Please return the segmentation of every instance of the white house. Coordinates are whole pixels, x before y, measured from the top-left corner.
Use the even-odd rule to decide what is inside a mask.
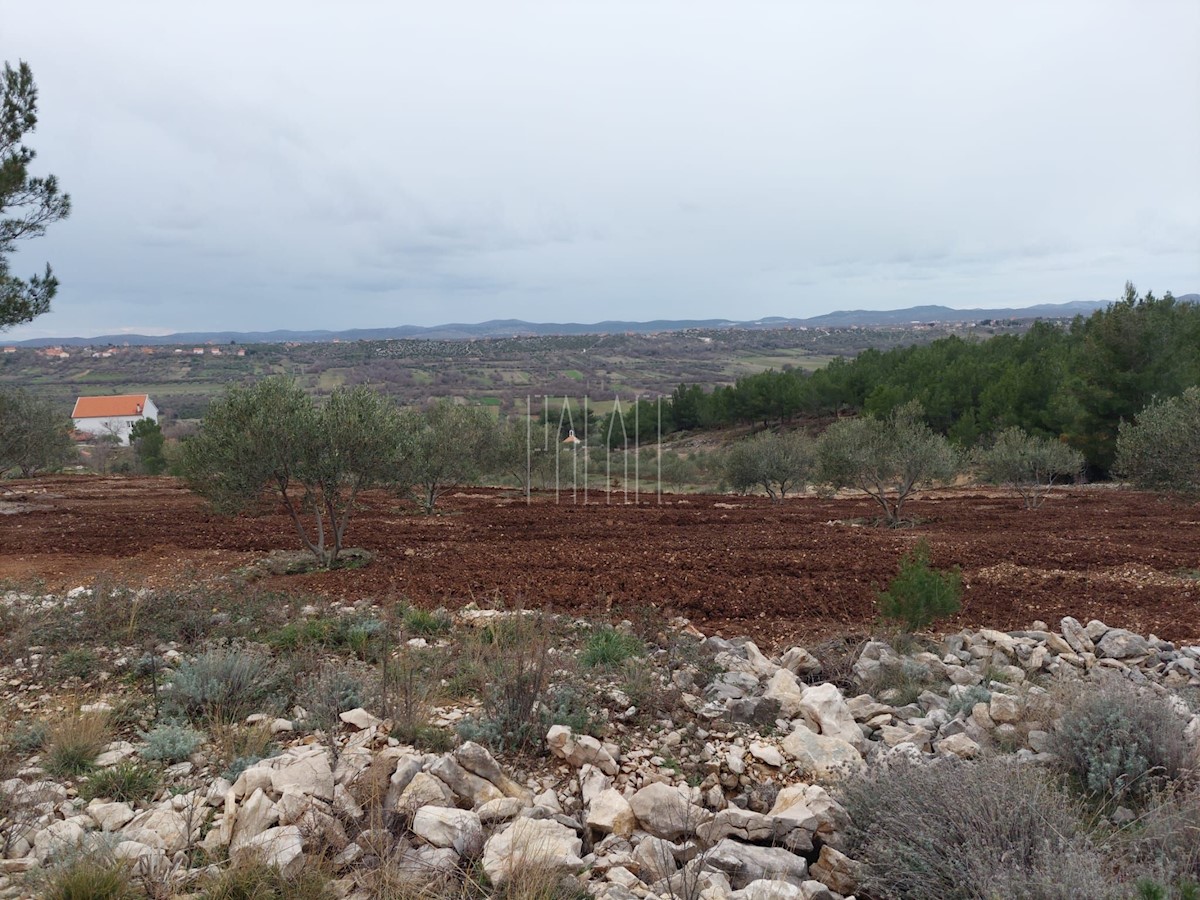
[[[111,434],[117,437],[123,445],[129,444],[132,425],[141,419],[148,418],[158,422],[158,409],[147,394],[77,398],[72,415],[76,430],[95,435]]]

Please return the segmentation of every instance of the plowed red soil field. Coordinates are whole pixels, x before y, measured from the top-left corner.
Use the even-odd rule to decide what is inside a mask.
[[[447,497],[439,514],[425,517],[397,498],[374,491],[349,526],[348,543],[372,550],[376,559],[365,568],[265,578],[268,587],[347,598],[403,598],[423,606],[506,603],[627,617],[654,606],[667,614],[684,614],[710,633],[747,634],[769,646],[866,631],[876,616],[875,593],[894,574],[901,554],[925,537],[937,566],[960,565],[965,586],[963,611],[946,627],[981,626],[1013,629],[1070,615],[1175,640],[1200,641],[1200,505],[1105,486],[1056,491],[1039,511],[1026,511],[1014,496],[971,489],[946,491],[917,500],[906,509],[920,524],[899,530],[864,526],[876,513],[868,500],[800,497],[775,506],[765,499],[691,495],[643,496],[641,505],[605,504],[605,495],[592,493],[587,507],[541,494],[527,507],[522,496],[498,490],[464,490]],[[98,575],[135,585],[218,579],[271,551],[299,548],[291,523],[282,510],[265,502],[260,513],[228,519],[212,513],[178,481],[166,478],[55,477],[9,483],[0,490],[0,580],[41,580],[51,590],[89,583]]]

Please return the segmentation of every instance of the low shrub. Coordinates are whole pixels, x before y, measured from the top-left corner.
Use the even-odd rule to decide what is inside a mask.
[[[482,630],[475,648],[481,668],[486,674],[482,715],[460,724],[459,733],[466,739],[479,741],[495,749],[522,752],[540,744],[544,735],[542,705],[550,679],[550,653],[553,640],[550,624],[544,616],[529,616],[518,613]]]
[[[860,680],[860,689],[883,702],[899,707],[916,702],[920,695],[938,683],[938,679],[927,669],[911,659],[905,658],[897,665],[883,665],[873,674]]]
[[[209,880],[203,886],[199,896],[200,900],[334,900],[336,895],[327,876],[312,866],[306,866],[297,875],[284,876],[278,868],[260,863],[251,863],[232,866]]]
[[[1092,685],[1073,690],[1064,698],[1061,714],[1052,731],[1053,747],[1064,770],[1087,793],[1103,798],[1141,800],[1188,773],[1195,760],[1184,733],[1184,723],[1165,699],[1121,681],[1110,679],[1098,686]]]
[[[593,631],[588,638],[581,656],[581,663],[590,668],[601,667],[611,669],[619,666],[632,657],[642,656],[645,651],[643,644],[637,637],[627,632],[621,631],[608,626]]]
[[[59,656],[54,666],[55,674],[63,679],[76,678],[82,681],[86,681],[97,674],[99,667],[99,660],[96,654],[88,649],[71,649]]]
[[[123,862],[102,857],[82,856],[45,874],[37,895],[45,900],[133,900],[144,895],[134,887],[129,866]]]
[[[944,760],[929,764],[902,761],[845,782],[839,796],[850,818],[845,852],[861,863],[861,888],[871,896],[933,900],[990,900],[1001,897],[1059,900],[1126,897],[1116,893],[1102,856],[1087,842],[1076,805],[1040,771],[999,758],[970,763]]]
[[[226,767],[222,777],[233,782],[241,772],[260,761],[280,754],[280,748],[275,742],[268,722],[249,726],[220,725],[213,730],[211,742],[217,762]]]
[[[24,755],[29,755],[37,752],[45,746],[49,733],[49,727],[45,721],[35,720],[27,722],[18,722],[10,732],[5,736],[4,743],[15,752]]]
[[[1200,883],[1200,788],[1176,788],[1153,796],[1134,826],[1120,834],[1123,854],[1130,868],[1160,883],[1164,887],[1174,884]],[[1168,891],[1163,897],[1173,897]]]
[[[314,729],[329,731],[337,727],[340,713],[363,706],[366,701],[366,690],[362,682],[341,666],[325,665],[302,683],[296,695],[296,702],[309,713],[305,724]]]
[[[249,649],[233,647],[210,650],[193,660],[186,661],[177,671],[172,682],[171,700],[193,722],[233,722],[272,706],[281,685],[272,661],[265,654]]]
[[[427,724],[408,725],[403,723],[396,723],[389,734],[402,743],[427,752],[438,753],[444,753],[453,749],[456,743],[454,733],[442,728]]]
[[[144,759],[172,763],[186,760],[205,742],[205,734],[186,725],[172,724],[160,724],[148,732],[139,734],[147,745],[140,754]]]
[[[111,727],[107,714],[99,712],[76,712],[64,716],[52,723],[49,729],[42,764],[49,773],[62,777],[82,775],[93,767],[94,761],[111,739]]]
[[[948,571],[939,571],[931,568],[929,543],[922,539],[912,550],[901,558],[899,572],[889,584],[887,591],[880,593],[878,599],[881,614],[885,619],[897,622],[910,633],[926,628],[934,621],[954,614],[959,611],[962,590],[960,573],[957,567]]]
[[[972,685],[949,699],[946,708],[947,713],[953,717],[961,713],[968,715],[978,703],[990,703],[992,693],[981,685]]]
[[[115,766],[103,769],[94,773],[87,778],[80,787],[79,793],[83,799],[89,801],[100,798],[112,801],[132,803],[152,798],[156,793],[161,781],[159,771],[155,768],[131,762],[122,762]]]

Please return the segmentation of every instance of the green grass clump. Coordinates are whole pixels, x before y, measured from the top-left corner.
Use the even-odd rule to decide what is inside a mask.
[[[88,857],[83,857],[62,868],[52,871],[38,895],[46,900],[133,900],[144,895],[134,889],[129,867],[122,862]]]
[[[601,667],[610,669],[619,666],[630,658],[643,655],[646,650],[637,636],[606,626],[595,631],[589,636],[581,657],[581,663],[590,668]]]
[[[936,620],[952,615],[959,611],[962,589],[960,572],[957,567],[948,571],[939,571],[931,568],[929,543],[922,539],[911,552],[901,557],[899,574],[891,580],[887,591],[879,593],[878,601],[881,614],[885,619],[897,622],[910,633],[925,628]]]
[[[123,762],[118,765],[95,772],[80,787],[80,796],[87,801],[100,798],[112,801],[131,803],[152,798],[156,794],[160,784],[160,775],[157,769],[131,762]]]
[[[315,869],[306,867],[298,874],[287,878],[277,868],[260,863],[232,866],[206,882],[199,896],[201,900],[332,900],[336,896],[327,877]]]
[[[320,617],[288,623],[270,634],[265,640],[271,647],[279,651],[294,652],[307,649],[324,649],[345,651],[363,661],[376,662],[380,659],[386,635],[383,622],[371,616],[336,616],[332,617]]]
[[[450,629],[452,625],[450,618],[443,613],[430,611],[415,607],[408,607],[403,614],[403,623],[406,630],[413,634],[426,637],[433,637],[444,633]]]
[[[65,716],[53,723],[49,729],[42,766],[50,773],[60,777],[78,776],[92,769],[96,758],[104,749],[111,738],[111,729],[107,714],[96,712],[77,712]]]

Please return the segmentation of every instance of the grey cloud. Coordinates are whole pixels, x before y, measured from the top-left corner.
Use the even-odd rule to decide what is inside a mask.
[[[1193,48],[1200,10],[1192,0],[1065,0],[1051,4],[795,4],[669,0],[653,4],[480,4],[469,8],[417,2],[341,5],[271,0],[178,7],[62,0],[5,8],[5,55],[30,61],[41,89],[38,159],[75,197],[75,214],[21,254],[19,263],[52,261],[63,284],[53,312],[10,336],[99,331],[150,319],[146,305],[171,329],[368,326],[503,317],[558,319],[810,315],[845,307],[896,307],[929,302],[978,306],[1115,297],[1127,277],[1159,292],[1200,290],[1200,65]]]

